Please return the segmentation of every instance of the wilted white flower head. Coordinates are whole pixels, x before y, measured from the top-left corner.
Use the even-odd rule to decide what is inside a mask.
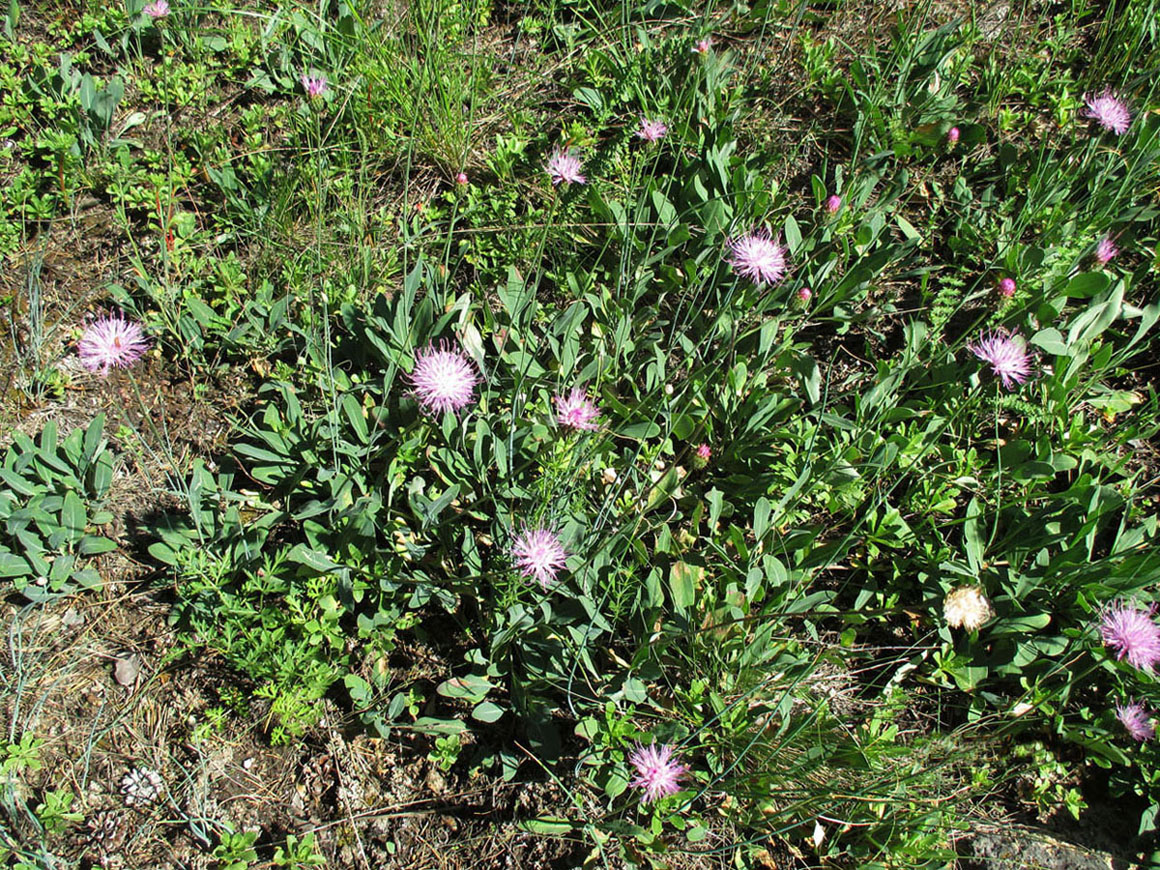
[[[982,627],[994,614],[991,603],[981,588],[973,585],[959,586],[948,593],[944,601],[944,617],[951,628],[963,628],[968,631],[975,631]]]
[[[127,806],[143,806],[154,803],[159,800],[165,790],[164,782],[158,773],[148,768],[138,766],[122,777],[120,788]]]

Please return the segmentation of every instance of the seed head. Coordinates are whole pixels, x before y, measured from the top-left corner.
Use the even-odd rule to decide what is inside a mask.
[[[1132,701],[1124,705],[1117,704],[1115,708],[1117,717],[1131,736],[1138,741],[1144,742],[1153,738],[1155,734],[1155,727],[1148,712],[1141,702]]]
[[[944,599],[944,617],[951,628],[963,628],[968,631],[976,631],[995,615],[991,603],[981,588],[971,585],[954,588]]]
[[[86,328],[78,343],[78,353],[81,364],[90,371],[106,376],[111,368],[127,368],[139,360],[149,346],[140,325],[127,319],[122,315],[109,315],[95,321]]]
[[[556,408],[556,416],[558,424],[564,427],[580,430],[594,431],[599,429],[598,419],[600,413],[596,404],[588,398],[585,389],[576,386],[567,395],[559,394],[554,397]]]
[[[474,365],[457,345],[443,341],[438,344],[432,343],[416,353],[415,367],[410,377],[415,396],[424,412],[435,414],[451,411],[456,413],[474,400],[474,388],[481,380]]]
[[[551,177],[554,186],[561,183],[576,184],[586,184],[586,178],[581,172],[582,165],[580,159],[569,149],[562,149],[556,148],[548,159],[546,170]]]
[[[746,234],[728,243],[730,251],[727,261],[739,276],[747,278],[757,285],[768,284],[775,285],[784,277],[786,270],[786,249],[777,242],[772,239],[768,230],[758,230]]]
[[[1101,617],[1100,632],[1104,645],[1117,652],[1117,659],[1126,659],[1134,668],[1151,671],[1160,660],[1160,628],[1152,618],[1153,609],[1143,610],[1126,602],[1116,602],[1105,608]]]
[[[676,758],[674,747],[666,744],[653,744],[647,747],[638,744],[628,759],[638,773],[628,786],[642,789],[641,803],[650,803],[660,798],[680,791],[679,780],[688,773],[689,769]]]
[[[553,585],[560,570],[565,567],[567,552],[556,534],[545,528],[525,529],[514,541],[511,552],[518,570],[526,577],[535,577],[546,591]]]
[[[1124,101],[1117,96],[1112,90],[1106,89],[1103,93],[1096,95],[1085,95],[1086,110],[1084,114],[1089,118],[1094,120],[1105,130],[1120,135],[1127,133],[1131,120],[1131,113]]]
[[[983,334],[976,344],[967,344],[968,349],[978,358],[990,364],[994,373],[1006,389],[1014,390],[1016,386],[1025,382],[1031,373],[1030,357],[1022,338],[1016,333],[1012,334],[1003,329],[999,329],[992,332]]]

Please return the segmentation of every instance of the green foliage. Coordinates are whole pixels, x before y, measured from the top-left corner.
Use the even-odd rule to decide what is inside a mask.
[[[88,529],[110,522],[113,516],[99,506],[113,479],[114,460],[103,437],[104,416],[99,414],[87,428],[74,430],[66,439],[58,442],[57,427],[52,420],[45,425],[37,442],[17,432],[0,468],[0,477],[6,488],[0,494],[0,577],[11,578],[15,588],[31,601],[43,601],[60,594],[100,587],[100,575],[88,564],[91,558],[115,549],[114,542]]]
[[[257,853],[253,846],[259,835],[256,831],[235,833],[228,831],[222,834],[219,843],[213,849],[213,856],[216,861],[216,870],[245,870],[258,860]]]

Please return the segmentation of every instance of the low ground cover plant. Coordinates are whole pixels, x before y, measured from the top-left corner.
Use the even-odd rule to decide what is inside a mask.
[[[0,479],[0,576],[11,580],[13,652],[53,617],[71,629],[86,606],[122,607],[127,559],[140,595],[163,612],[146,678],[138,654],[113,653],[112,681],[128,692],[163,692],[177,674],[198,673],[200,700],[178,700],[179,716],[89,725],[75,755],[120,779],[62,791],[70,737],[46,746],[47,671],[12,653],[0,847],[26,868],[175,849],[222,867],[430,863],[400,820],[413,814],[483,816],[483,834],[440,849],[485,865],[499,854],[548,866],[939,867],[962,860],[997,822],[1082,819],[1117,806],[1118,857],[1152,861],[1156,823],[1157,508],[1156,245],[1160,144],[1153,3],[962,15],[924,1],[887,14],[872,3],[738,5],[452,2],[295,4],[127,0],[123,7],[81,4],[55,17],[13,2],[5,30],[0,126],[12,144],[0,164],[11,185],[0,242],[23,277],[7,294],[7,443]],[[247,818],[215,773],[233,765],[264,795]],[[82,237],[80,283],[63,278],[55,231]],[[253,772],[277,764],[295,784],[282,791]],[[453,812],[449,776],[464,801],[484,787],[493,797]],[[375,803],[388,779],[424,783]],[[246,760],[212,754],[231,742],[255,746]],[[539,795],[501,810],[501,788]],[[148,731],[153,750],[126,741]]]

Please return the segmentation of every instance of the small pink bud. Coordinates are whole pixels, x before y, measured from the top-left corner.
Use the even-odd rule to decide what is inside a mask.
[[[798,299],[804,303],[808,302],[812,296],[812,290],[807,286],[802,286],[797,292]]]
[[[465,185],[468,183],[468,179],[467,175],[463,172],[459,172],[456,176],[455,180],[457,184],[461,185]]]
[[[1001,295],[1005,298],[1010,298],[1014,296],[1016,291],[1016,284],[1015,280],[1009,277],[1005,277],[999,281],[998,287]]]
[[[947,133],[947,142],[952,146],[960,140],[960,129],[956,126],[952,126]]]
[[[693,49],[693,53],[703,54],[707,53],[711,46],[711,38],[706,38],[698,41]]]
[[[832,195],[826,200],[825,207],[830,214],[836,213],[841,208],[842,200],[840,196],[836,195]]]
[[[706,442],[697,447],[693,457],[693,467],[698,470],[705,468],[712,456],[712,449]]]

